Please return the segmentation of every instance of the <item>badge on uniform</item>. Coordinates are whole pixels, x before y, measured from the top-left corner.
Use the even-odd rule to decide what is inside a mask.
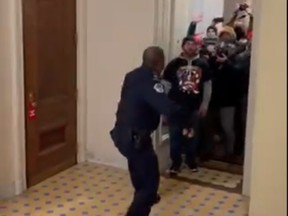
[[[156,83],[154,86],[154,90],[158,93],[164,93],[165,92],[164,87],[161,83]]]

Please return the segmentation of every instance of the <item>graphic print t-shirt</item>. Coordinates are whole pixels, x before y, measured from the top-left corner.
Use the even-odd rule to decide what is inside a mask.
[[[201,58],[197,58],[193,60],[187,60],[181,57],[178,57],[170,62],[165,69],[163,78],[171,83],[172,87],[169,93],[169,97],[178,104],[182,106],[186,107],[192,110],[198,109],[202,101],[203,93],[203,87],[205,82],[210,80],[211,78],[208,64],[206,60]],[[188,82],[191,84],[187,89],[185,83]]]

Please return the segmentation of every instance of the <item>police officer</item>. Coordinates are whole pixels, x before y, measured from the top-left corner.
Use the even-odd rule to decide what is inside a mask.
[[[118,105],[115,125],[110,134],[116,146],[122,155],[126,157],[128,161],[128,166],[131,179],[135,192],[133,201],[128,210],[126,216],[148,216],[153,205],[160,201],[160,197],[157,193],[159,184],[159,172],[157,156],[153,148],[151,136],[152,132],[157,129],[160,119],[160,114],[167,116],[170,121],[180,121],[180,114],[176,106],[168,98],[165,93],[165,88],[158,78],[164,67],[165,58],[163,50],[158,47],[148,47],[143,54],[143,65],[126,74],[122,88],[121,95],[121,99]]]

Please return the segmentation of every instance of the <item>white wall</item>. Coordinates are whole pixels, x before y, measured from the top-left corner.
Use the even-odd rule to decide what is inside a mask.
[[[11,45],[9,42],[10,33],[9,26],[9,20],[7,20],[7,16],[9,15],[9,11],[7,9],[7,3],[1,0],[0,3],[0,56],[0,117],[1,121],[0,126],[0,138],[1,142],[0,149],[0,196],[6,196],[11,188],[10,184],[13,178],[12,174],[9,170],[9,164],[6,163],[11,156],[10,145],[4,145],[5,142],[9,142],[11,131],[11,123],[8,116],[11,116],[11,110],[9,106],[11,106],[11,102],[10,100],[11,96],[10,92],[6,91],[7,87],[9,88],[10,79],[6,72],[11,70],[11,62],[10,55]]]
[[[250,141],[252,145],[251,161],[252,163],[250,197],[251,195],[250,212],[250,216],[287,216],[287,113],[287,30],[287,0],[272,1],[254,0],[255,17],[253,50],[252,73],[250,89],[251,95],[249,103],[253,105],[254,109],[249,112],[250,121],[248,130],[252,130],[250,134]],[[267,34],[267,32],[273,32],[273,34]]]
[[[23,82],[21,82],[22,72],[22,56],[20,45],[18,38],[17,29],[21,29],[19,19],[21,14],[15,0],[0,0],[0,120],[0,172],[0,197],[7,197],[19,193],[25,184],[22,178],[25,172],[17,163],[24,164],[24,155],[21,155],[21,144],[24,149],[24,131],[23,110],[24,104],[22,103],[23,99],[23,95],[18,92],[23,86]]]
[[[171,35],[171,42],[166,44],[166,46],[170,46],[169,60],[173,59],[174,58],[180,54],[181,50],[181,43],[182,39],[186,36],[189,23],[188,17],[189,11],[188,12],[189,5],[189,1],[187,0],[175,0],[173,1],[172,10],[172,19],[171,26],[172,24]]]
[[[210,24],[211,26],[211,21],[216,17],[221,17],[223,16],[224,6],[224,1],[226,0],[204,0],[203,3],[203,13],[204,17],[203,18],[203,22],[201,22],[202,28],[203,29],[199,29],[199,32],[203,32],[206,33],[207,28]]]
[[[87,27],[87,98],[88,102],[87,107],[87,143],[88,159],[91,161],[100,161],[105,163],[123,167],[126,166],[126,161],[122,158],[113,145],[109,136],[109,132],[112,128],[115,120],[115,113],[120,93],[121,83],[125,73],[141,64],[142,51],[148,46],[153,44],[154,32],[154,1],[146,1],[124,0],[119,1],[111,0],[88,0],[87,19],[88,20]]]
[[[191,19],[191,17],[203,14],[203,20],[197,26],[196,33],[204,33],[203,36],[205,35],[207,27],[210,25],[213,18],[218,17],[222,17],[223,15],[224,4],[224,0],[190,0],[189,3],[189,17],[187,18]]]

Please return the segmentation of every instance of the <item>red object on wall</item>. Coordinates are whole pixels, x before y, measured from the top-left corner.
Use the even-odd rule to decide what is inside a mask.
[[[34,102],[29,102],[28,107],[28,119],[31,121],[36,119],[36,103]]]

